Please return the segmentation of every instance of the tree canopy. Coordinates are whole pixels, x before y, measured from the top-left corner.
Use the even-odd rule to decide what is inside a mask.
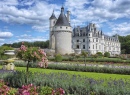
[[[126,35],[128,36],[119,36],[119,40],[121,44],[121,53],[124,54],[130,54],[130,35]]]
[[[24,42],[25,45],[29,47],[36,47],[45,48],[49,48],[49,40],[45,41],[41,41],[29,42]],[[3,44],[3,46],[7,46],[15,48],[19,48],[21,46],[21,42],[17,42],[19,43],[7,44]]]

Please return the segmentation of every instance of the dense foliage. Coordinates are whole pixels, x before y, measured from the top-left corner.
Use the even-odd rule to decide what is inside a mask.
[[[32,83],[36,86],[48,86],[54,88],[54,89],[57,88],[61,87],[62,88],[65,90],[65,94],[68,95],[68,94],[75,95],[129,95],[130,93],[130,85],[129,81],[124,80],[120,79],[121,80],[111,79],[100,79],[96,80],[92,78],[85,77],[78,75],[71,75],[64,73],[51,73],[47,74],[39,73],[33,73],[29,72],[28,75],[28,79],[30,84]],[[25,78],[26,76],[26,72],[22,71],[23,72],[18,72],[14,74],[12,74],[4,78],[5,82],[8,82],[10,87],[22,87],[22,85],[26,85]]]
[[[104,55],[104,57],[110,57],[110,53],[109,52],[105,52]]]
[[[13,48],[12,47],[4,46],[0,46],[0,60],[4,60],[9,58],[9,56],[4,54],[5,50],[13,50]]]
[[[98,52],[96,53],[98,57],[102,57],[104,55],[100,52]]]
[[[26,46],[31,47],[36,47],[45,48],[49,48],[49,41],[47,40],[48,41],[43,41],[29,42],[24,42]],[[10,46],[14,48],[19,48],[21,46],[21,42],[17,42],[19,43],[7,44],[3,44],[3,46]]]
[[[119,36],[119,40],[121,43],[121,53],[124,54],[130,54],[130,35],[126,35],[128,36]]]
[[[45,87],[41,86],[40,87],[38,86],[33,85],[33,84],[24,85],[23,84],[21,88],[17,88],[17,89],[7,86],[8,85],[10,84],[8,84],[2,80],[0,80],[0,95],[61,95],[65,94],[65,91],[61,88],[59,88],[55,90],[50,87],[46,86]]]
[[[61,62],[62,60],[62,55],[58,54],[56,54],[55,57],[55,61],[57,62]]]

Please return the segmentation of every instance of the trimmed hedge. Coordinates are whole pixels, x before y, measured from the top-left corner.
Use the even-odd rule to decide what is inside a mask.
[[[113,67],[114,68],[106,67],[101,67],[95,66],[97,67],[89,66],[79,66],[78,64],[76,65],[70,65],[66,64],[68,65],[56,64],[49,64],[48,69],[64,70],[75,71],[90,72],[104,73],[117,74],[121,74],[130,75],[130,68],[115,68]]]
[[[94,66],[96,67],[92,66],[83,66],[79,64],[64,64],[60,63],[62,64],[48,64],[48,69],[64,70],[75,71],[90,72],[92,72],[104,73],[117,74],[121,74],[130,75],[130,68],[114,68],[114,66],[110,68],[111,67],[104,66],[106,67],[102,67]],[[26,65],[26,63],[22,62],[24,63],[20,63],[16,62],[18,63],[14,63],[17,68],[17,66],[20,67],[25,67]],[[39,67],[37,63],[31,63],[29,67],[34,68],[35,68]]]

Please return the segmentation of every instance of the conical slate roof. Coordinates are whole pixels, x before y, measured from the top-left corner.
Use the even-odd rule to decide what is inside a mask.
[[[58,19],[55,25],[56,26],[70,26],[70,25],[66,16],[64,13],[64,8],[62,6],[61,10],[61,14],[60,14]]]
[[[50,18],[48,19],[57,19],[54,13],[54,9],[53,12]]]

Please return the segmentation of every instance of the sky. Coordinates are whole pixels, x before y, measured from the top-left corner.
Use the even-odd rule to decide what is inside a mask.
[[[71,25],[73,28],[77,26],[84,27],[88,25],[88,23],[95,23],[98,29],[103,31],[104,34],[111,36],[117,34],[123,36],[129,35],[130,33],[130,0],[0,0],[0,45],[5,44],[11,44],[15,42],[27,41],[31,42],[36,41],[45,41],[49,39],[49,19],[54,9],[54,12],[57,18],[58,18],[62,6],[64,6],[65,10],[65,15],[67,10],[71,11]]]

